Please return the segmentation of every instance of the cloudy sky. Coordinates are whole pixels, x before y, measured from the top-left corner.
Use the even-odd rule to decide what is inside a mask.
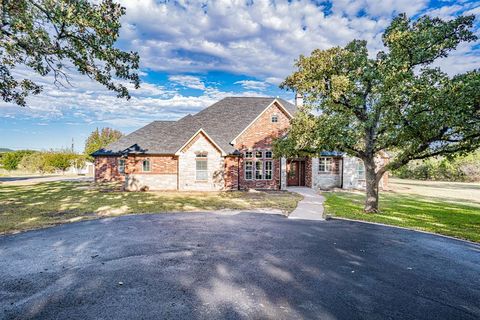
[[[354,38],[367,40],[372,54],[382,49],[381,34],[395,15],[404,12],[413,17],[428,14],[448,19],[461,14],[474,14],[480,18],[480,5],[478,1],[378,0],[344,0],[324,1],[302,0],[278,1],[256,0],[183,1],[121,0],[122,5],[126,7],[126,14],[123,18],[121,36],[118,45],[121,49],[138,51],[141,59],[141,89],[131,91],[132,99],[128,101],[115,98],[114,94],[84,77],[72,74],[72,88],[56,88],[49,78],[39,78],[25,70],[19,70],[20,75],[36,79],[44,85],[44,92],[28,99],[28,108],[22,108],[0,102],[0,147],[42,149],[69,147],[73,137],[76,151],[81,151],[86,137],[96,127],[112,127],[128,133],[153,120],[175,120],[189,113],[195,113],[225,96],[279,96],[289,100],[293,100],[293,93],[280,90],[277,85],[293,70],[293,60],[301,54],[308,54],[315,48],[325,49],[337,45],[343,46]],[[480,67],[480,42],[462,46],[452,56],[439,63],[450,75]],[[477,17],[475,31],[479,35],[480,22]]]

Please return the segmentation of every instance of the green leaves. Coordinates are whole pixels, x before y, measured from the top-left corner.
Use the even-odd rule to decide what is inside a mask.
[[[114,129],[108,128],[103,128],[100,132],[98,128],[90,134],[85,144],[85,148],[84,152],[88,160],[93,160],[91,154],[100,149],[105,147],[109,144],[116,141],[124,135],[119,131]]]
[[[119,97],[130,98],[126,84],[119,80],[126,80],[138,89],[140,81],[137,72],[139,65],[139,55],[135,52],[124,52],[114,46],[119,34],[121,16],[125,13],[125,9],[111,0],[104,0],[96,4],[86,0],[71,1],[65,0],[5,0],[0,5],[1,20],[0,27],[0,92],[4,101],[12,101],[21,106],[26,106],[25,97],[31,94],[38,94],[42,88],[28,79],[16,79],[11,71],[22,64],[42,76],[53,73],[56,85],[66,85],[70,79],[65,71],[69,65],[73,65],[77,71],[91,78],[117,93]]]
[[[424,16],[413,22],[403,14],[394,19],[383,35],[383,41],[388,50],[377,54],[376,58],[369,58],[366,41],[354,40],[343,48],[337,47],[325,50],[314,50],[310,56],[301,56],[296,63],[297,71],[286,78],[281,87],[304,94],[305,112],[295,117],[289,135],[278,144],[277,155],[315,154],[325,150],[342,151],[365,160],[367,175],[367,184],[370,190],[385,171],[398,168],[415,159],[421,159],[433,156],[474,150],[480,146],[480,72],[476,70],[452,78],[430,65],[439,58],[445,57],[461,43],[477,40],[472,32],[473,16],[461,17],[448,21]],[[396,155],[385,167],[375,167],[374,160],[383,150],[394,150]]]

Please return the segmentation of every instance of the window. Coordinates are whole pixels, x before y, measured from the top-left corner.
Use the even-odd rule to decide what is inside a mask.
[[[256,161],[255,164],[255,179],[259,180],[263,179],[263,161]]]
[[[264,179],[269,180],[273,179],[273,160],[263,160],[266,159],[273,159],[273,155],[272,151],[253,150],[253,151],[245,151],[245,157],[253,160],[245,160],[245,180],[262,180]]]
[[[271,118],[271,122],[273,123],[277,123],[278,121],[278,116],[277,114],[273,114]]]
[[[196,159],[196,180],[199,181],[203,181],[208,180],[208,165],[207,154],[203,153],[199,154],[197,154]]]
[[[358,160],[357,165],[357,174],[359,179],[365,179],[365,168],[364,164],[362,160]]]
[[[150,167],[150,160],[148,159],[146,159],[142,161],[142,171],[145,172],[150,172],[151,168]]]
[[[245,164],[245,179],[248,180],[252,180],[253,178],[253,162],[251,161],[246,161]]]
[[[272,179],[273,173],[273,161],[265,161],[265,179],[270,180]]]
[[[319,172],[328,173],[332,172],[333,164],[332,158],[331,158],[321,157],[323,158],[319,158]]]
[[[119,159],[118,162],[118,172],[121,173],[125,173],[125,159]]]

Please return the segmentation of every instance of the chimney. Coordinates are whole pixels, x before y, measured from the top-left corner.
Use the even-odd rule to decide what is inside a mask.
[[[301,108],[303,105],[303,95],[297,92],[295,98],[295,105],[297,108]]]

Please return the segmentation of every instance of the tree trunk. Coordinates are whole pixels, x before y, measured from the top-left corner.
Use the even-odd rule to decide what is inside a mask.
[[[379,191],[378,189],[379,179],[377,179],[376,168],[374,158],[364,159],[365,170],[366,186],[366,198],[364,210],[367,213],[375,213],[379,212],[378,206],[379,198]]]

